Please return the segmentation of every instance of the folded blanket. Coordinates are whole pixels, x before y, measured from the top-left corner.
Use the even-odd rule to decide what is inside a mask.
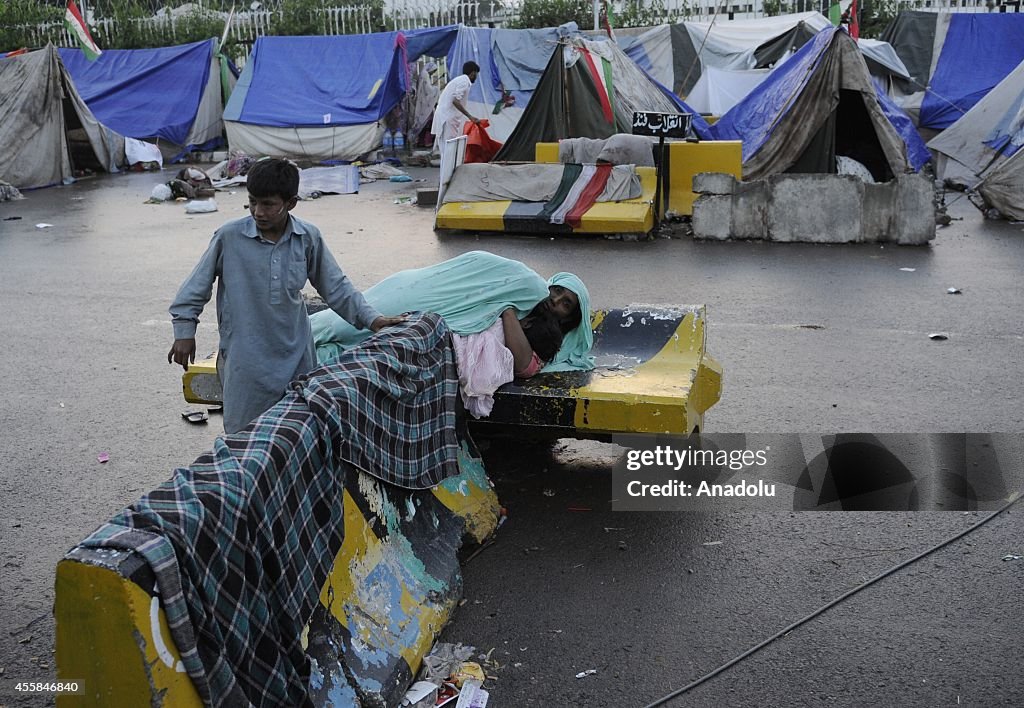
[[[548,202],[559,190],[567,170],[575,168],[579,175],[580,165],[539,164],[506,165],[486,163],[473,163],[460,165],[456,170],[444,197],[444,203],[458,202],[503,201]],[[596,198],[597,202],[618,201],[637,198],[641,195],[641,183],[633,165],[615,165],[610,171],[606,185]]]
[[[410,488],[428,487],[458,472],[455,409],[458,384],[449,332],[439,316],[411,317],[406,326],[389,328],[294,385],[291,393],[239,433],[217,439],[213,449],[95,531],[81,546],[126,549],[140,553],[151,566],[173,639],[187,671],[205,704],[213,706],[307,706],[310,665],[300,639],[344,537],[343,492],[347,462],[389,483]]]

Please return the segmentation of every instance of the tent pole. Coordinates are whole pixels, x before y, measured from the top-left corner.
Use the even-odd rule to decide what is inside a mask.
[[[596,31],[600,29],[599,22],[599,10],[600,0],[593,0],[593,10],[594,30]]]
[[[654,202],[654,228],[657,229],[660,225],[661,218],[663,197],[662,192],[662,184],[664,172],[665,152],[664,148],[665,142],[665,138],[663,134],[659,136],[658,153],[658,159],[656,165],[656,190]]]

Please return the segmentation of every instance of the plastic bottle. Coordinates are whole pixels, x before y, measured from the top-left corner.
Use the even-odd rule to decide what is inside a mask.
[[[394,146],[394,136],[390,130],[386,129],[383,135],[383,149],[385,152],[389,152],[393,150]]]
[[[395,130],[393,137],[393,144],[395,152],[405,150],[405,138],[403,134],[400,130]]]

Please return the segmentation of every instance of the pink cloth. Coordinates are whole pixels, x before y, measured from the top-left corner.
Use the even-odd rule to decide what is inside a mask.
[[[490,414],[494,403],[493,393],[502,385],[514,380],[514,359],[512,353],[505,345],[502,321],[499,319],[488,329],[476,334],[464,335],[452,334],[459,375],[460,391],[465,408],[476,418],[486,417]]]

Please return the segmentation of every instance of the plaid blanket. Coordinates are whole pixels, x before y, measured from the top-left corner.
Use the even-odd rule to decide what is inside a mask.
[[[431,314],[410,318],[407,326],[385,330],[293,386],[295,390],[240,433],[216,439],[214,448],[93,533],[81,546],[128,549],[141,553],[155,572],[160,598],[185,669],[207,705],[308,706],[309,663],[299,640],[343,540],[343,488],[347,462],[387,482],[413,488],[429,487],[458,472],[455,414],[457,379],[449,333],[441,317]]]

